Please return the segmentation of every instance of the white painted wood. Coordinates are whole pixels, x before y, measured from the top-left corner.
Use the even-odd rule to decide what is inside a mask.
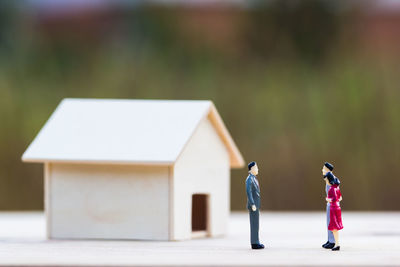
[[[131,166],[111,165],[100,165],[52,164],[50,189],[52,197],[51,202],[51,238],[83,239],[88,238],[112,239],[169,240],[169,234],[169,171],[168,167]]]
[[[217,236],[225,234],[228,216],[229,216],[230,182],[229,154],[223,142],[211,122],[208,118],[204,118],[200,123],[197,129],[177,161],[174,167],[174,179],[173,184],[174,198],[173,202],[174,218],[174,240],[181,240],[192,238],[191,224],[192,194],[199,193],[209,194],[209,217],[210,221],[208,231],[210,236]]]
[[[51,202],[52,204],[51,197],[51,189],[50,191],[51,185],[51,178],[50,180],[51,174],[51,164],[47,161],[44,165],[44,205],[46,217],[46,232],[47,238],[51,238],[51,230],[50,228],[52,224],[51,223]]]
[[[243,159],[219,116],[211,101],[134,100],[89,99],[64,99],[23,155],[22,160],[30,162],[43,162],[48,161],[55,162],[131,164],[170,165],[175,162],[201,120],[211,112],[216,119],[213,120],[214,125],[225,140],[225,144],[231,152],[232,167],[243,167]]]
[[[191,237],[192,239],[203,238],[207,237],[210,234],[206,231],[194,231],[191,233]]]
[[[174,166],[169,166],[169,177],[168,179],[169,185],[168,191],[169,189],[169,200],[168,204],[169,214],[169,239],[170,241],[174,240],[174,201],[175,197],[174,190]]]
[[[64,99],[35,139],[23,155],[23,161],[45,162],[45,206],[48,224],[47,228],[48,238],[106,238],[165,240],[176,240],[189,239],[193,236],[191,230],[191,216],[192,194],[199,193],[208,195],[209,219],[207,234],[211,236],[224,235],[229,211],[230,167],[243,167],[243,159],[212,102],[205,101]]]

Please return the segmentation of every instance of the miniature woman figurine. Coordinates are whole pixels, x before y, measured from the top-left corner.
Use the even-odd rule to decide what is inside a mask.
[[[342,196],[339,188],[340,182],[338,178],[334,176],[332,172],[333,167],[330,163],[325,163],[322,170],[326,184],[331,186],[330,187],[327,194],[326,200],[329,204],[330,208],[329,213],[329,221],[328,230],[332,232],[335,240],[335,244],[333,246],[332,251],[336,251],[340,250],[339,239],[339,235],[338,231],[343,229],[341,214],[340,201],[342,200]],[[328,246],[324,248],[329,248]]]
[[[259,238],[259,219],[260,197],[260,189],[258,181],[256,177],[258,174],[258,167],[255,161],[248,163],[249,174],[246,180],[247,205],[249,211],[250,221],[250,226],[251,236],[250,234],[251,241],[251,245],[252,249],[264,249],[264,245],[260,243]]]
[[[333,234],[333,232],[328,229],[329,224],[330,220],[330,204],[331,203],[327,202],[326,209],[326,214],[327,222],[326,226],[328,239],[326,243],[322,245],[322,247],[328,249],[332,249],[335,245],[335,240]],[[327,172],[332,172],[333,168],[334,168],[333,165],[327,162],[326,162],[323,167],[322,172],[325,179],[325,177]],[[329,183],[330,182],[326,182],[325,188],[326,196],[328,196],[328,192],[331,186]]]

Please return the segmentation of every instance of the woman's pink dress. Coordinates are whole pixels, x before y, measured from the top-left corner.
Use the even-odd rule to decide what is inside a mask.
[[[330,220],[328,228],[330,230],[339,230],[343,229],[343,227],[341,215],[341,210],[339,202],[340,197],[342,196],[338,185],[332,185],[329,190],[328,193],[328,197],[331,201],[330,206]]]

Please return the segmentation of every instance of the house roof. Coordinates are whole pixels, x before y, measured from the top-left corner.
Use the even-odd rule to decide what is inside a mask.
[[[226,146],[230,156],[230,162],[232,169],[244,166],[244,161],[238,149],[226,128],[214,105],[211,101],[175,100],[144,100],[100,99],[64,99],[60,104],[22,156],[22,160],[28,162],[76,162],[99,163],[173,165],[203,118],[208,117]]]

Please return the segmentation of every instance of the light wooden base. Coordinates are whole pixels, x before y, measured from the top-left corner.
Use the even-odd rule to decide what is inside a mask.
[[[400,266],[400,213],[383,213],[343,212],[344,229],[340,231],[341,251],[334,252],[320,248],[327,238],[324,212],[290,213],[282,212],[261,213],[260,232],[261,241],[267,246],[264,250],[251,250],[249,242],[249,224],[248,213],[233,213],[230,218],[228,236],[221,238],[196,239],[187,241],[167,242],[138,241],[52,240],[46,240],[45,218],[43,213],[0,213],[0,265],[37,266],[223,266],[380,266]]]
[[[191,236],[193,239],[204,238],[208,236],[208,235],[207,231],[193,231]]]

